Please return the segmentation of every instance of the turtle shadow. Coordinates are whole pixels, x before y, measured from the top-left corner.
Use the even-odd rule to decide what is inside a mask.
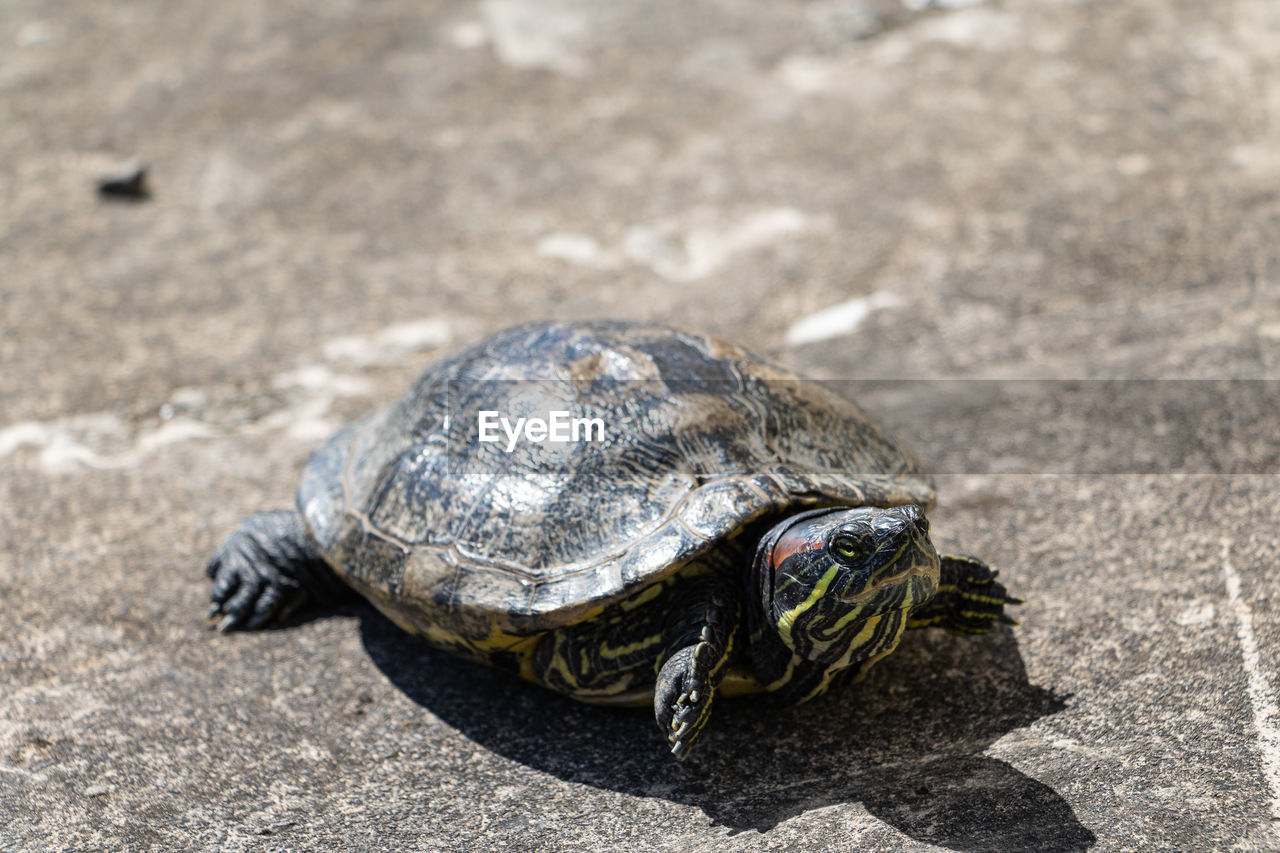
[[[798,708],[779,708],[751,699],[719,702],[711,728],[689,761],[678,763],[669,756],[649,710],[608,709],[581,704],[499,672],[455,659],[404,633],[371,608],[360,612],[361,640],[377,668],[409,698],[487,750],[566,781],[697,806],[715,822],[736,832],[765,831],[806,811],[857,801],[871,814],[917,840],[959,851],[1087,850],[1096,841],[1056,790],[981,752],[1002,735],[1065,708],[1065,700],[1029,683],[1012,632],[980,638],[957,638],[940,631],[915,632],[860,685],[846,687]]]

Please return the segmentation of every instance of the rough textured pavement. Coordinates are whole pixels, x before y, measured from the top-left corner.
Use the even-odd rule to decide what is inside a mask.
[[[217,540],[250,511],[288,505],[305,454],[340,423],[394,395],[435,355],[519,319],[625,316],[696,326],[745,343],[815,378],[1038,379],[1037,406],[1056,399],[1049,380],[1277,377],[1280,365],[1280,7],[1271,0],[1015,0],[904,5],[886,0],[707,2],[539,0],[96,4],[11,0],[0,11],[0,850],[219,849],[1055,850],[1264,849],[1280,847],[1279,507],[1273,408],[1243,441],[1231,408],[1193,405],[1154,461],[1132,453],[1148,430],[1120,391],[1088,417],[969,397],[964,385],[901,384],[870,404],[941,471],[935,539],[986,557],[1026,602],[1018,630],[979,640],[917,632],[861,686],[784,713],[726,702],[700,754],[683,766],[668,760],[648,714],[596,711],[428,650],[365,607],[316,615],[286,629],[223,637],[206,630],[203,562]],[[99,201],[94,184],[135,158],[149,165],[154,198],[140,203]]]

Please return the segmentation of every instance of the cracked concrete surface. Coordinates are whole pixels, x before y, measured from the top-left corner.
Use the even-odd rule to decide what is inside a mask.
[[[1026,601],[1017,630],[979,641],[918,632],[862,686],[785,713],[725,702],[701,755],[681,766],[668,761],[649,717],[585,707],[423,648],[366,607],[315,615],[284,630],[220,638],[204,629],[203,559],[242,515],[290,503],[300,463],[330,430],[396,394],[432,357],[517,320],[624,316],[706,328],[818,378],[892,380],[1274,379],[1280,369],[1280,12],[1272,0],[1098,0],[714,2],[249,3],[96,5],[16,0],[0,9],[0,823],[0,850],[212,849],[1054,850],[1267,849],[1280,846],[1276,443],[1264,409],[1207,406],[1168,439],[1169,465],[1134,463],[1135,410],[1080,412],[1026,406],[888,388],[871,406],[942,472],[933,527],[940,546],[983,554]],[[149,164],[153,199],[134,204],[99,201],[94,182],[131,158]],[[1049,477],[1035,462],[1069,457],[1081,463]]]

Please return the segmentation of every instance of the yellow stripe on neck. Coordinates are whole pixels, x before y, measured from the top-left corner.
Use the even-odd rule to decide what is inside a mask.
[[[794,648],[792,633],[792,627],[796,619],[811,608],[824,597],[828,588],[839,572],[841,566],[833,564],[820,579],[806,599],[794,608],[782,614],[778,621],[779,634],[788,648]]]

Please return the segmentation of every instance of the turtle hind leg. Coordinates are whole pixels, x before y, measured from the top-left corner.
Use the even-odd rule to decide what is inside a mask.
[[[207,566],[207,576],[213,581],[209,619],[218,619],[215,626],[221,633],[242,628],[252,629],[282,620],[304,603],[336,604],[353,597],[354,593],[340,581],[323,559],[299,515],[294,511],[279,510],[257,513],[244,520],[235,531],[216,548]]]
[[[982,634],[991,632],[997,623],[1015,625],[1019,624],[1004,612],[1005,605],[1021,605],[1023,600],[1009,596],[1005,588],[997,579],[997,573],[977,558],[961,555],[940,555],[941,571],[939,587],[933,598],[911,612],[908,628],[941,627],[955,633],[970,634]]]

